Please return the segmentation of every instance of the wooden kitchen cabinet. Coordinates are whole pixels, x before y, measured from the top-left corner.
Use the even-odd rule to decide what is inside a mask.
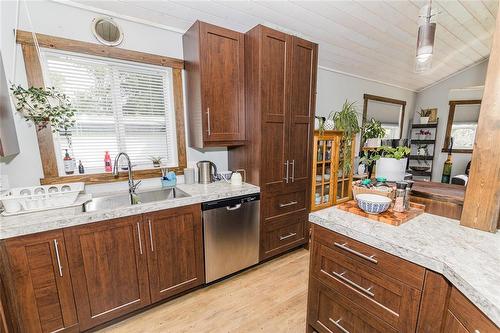
[[[2,243],[2,253],[3,261],[2,278],[9,301],[9,307],[13,317],[15,331],[24,333],[69,332],[79,332],[78,322],[69,270],[64,238],[61,229],[42,233],[9,239]]]
[[[148,265],[151,297],[152,303],[167,298],[184,291],[200,285],[204,283],[204,267],[202,226],[201,213],[199,205],[193,205],[179,208],[145,214],[144,219],[148,237],[146,249],[148,254]]]
[[[142,225],[142,216],[134,216],[121,218],[69,228],[64,230],[65,237],[77,310],[81,329],[85,330],[150,304],[150,299],[145,238]]]
[[[297,216],[309,211],[309,201],[311,169],[310,165],[316,88],[317,45],[311,42],[259,25],[245,33],[245,100],[247,112],[246,117],[246,145],[229,149],[229,169],[245,169],[247,173],[247,182],[261,187],[261,243],[260,260],[266,259],[284,252],[293,247],[300,246],[308,241],[308,237],[300,231]],[[275,237],[283,237],[294,233],[298,234],[281,240]],[[299,224],[305,225],[308,219],[304,218]],[[271,223],[272,219],[280,222]]]
[[[183,36],[183,43],[186,77],[186,104],[189,122],[189,144],[196,148],[230,146],[244,144],[245,140],[244,69],[244,34],[202,22],[196,21]]]

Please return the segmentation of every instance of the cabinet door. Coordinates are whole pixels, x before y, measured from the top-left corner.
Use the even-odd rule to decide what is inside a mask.
[[[78,324],[72,289],[63,234],[60,230],[20,237],[8,240],[4,244],[5,253],[9,269],[11,285],[9,289],[17,306],[16,314],[20,331],[28,333],[35,332],[78,332]]]
[[[262,27],[261,37],[261,77],[260,79],[261,85],[260,89],[262,117],[262,144],[261,161],[262,169],[261,183],[265,192],[270,191],[282,191],[285,183],[289,181],[289,167],[287,175],[286,150],[286,139],[287,135],[286,126],[286,119],[288,104],[286,97],[288,93],[289,67],[290,64],[288,59],[291,49],[291,37],[283,33]],[[255,68],[252,70],[259,70]]]
[[[443,333],[470,333],[455,316],[448,310],[447,312],[445,324],[444,328]]]
[[[204,142],[213,142],[236,141],[245,139],[244,79],[244,35],[238,32],[200,22],[200,47],[201,69],[201,79],[203,108]]]
[[[287,158],[290,164],[289,170],[290,176],[290,183],[288,187],[309,188],[310,180],[310,167],[313,133],[313,122],[315,110],[316,79],[317,57],[317,45],[311,42],[295,37],[292,38],[291,73],[289,81],[290,86],[289,103],[289,113],[287,117],[288,125],[287,143],[288,149]]]
[[[148,236],[147,247],[151,297],[153,302],[164,299],[204,283],[203,241],[200,206],[195,205],[156,212],[145,215],[145,226]]]
[[[147,264],[141,216],[133,216],[70,228],[64,230],[78,314],[81,329],[85,330],[137,309],[144,307],[150,303]]]

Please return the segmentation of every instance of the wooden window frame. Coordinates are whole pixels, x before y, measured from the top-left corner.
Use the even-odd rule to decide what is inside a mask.
[[[168,169],[179,174],[183,174],[183,170],[187,165],[185,135],[182,72],[185,62],[181,59],[173,58],[86,42],[57,37],[36,33],[36,37],[39,47],[56,50],[66,51],[109,58],[172,68],[173,89],[177,144],[178,167]],[[59,176],[53,138],[52,129],[48,126],[37,130],[37,136],[44,177],[40,181],[42,185],[69,182],[83,182],[90,184],[124,181],[128,179],[128,172],[120,172],[116,178],[110,173],[103,173],[63,176]],[[33,40],[33,33],[17,29],[17,43],[21,45],[28,82],[28,86],[44,87],[43,72],[36,46]],[[135,179],[153,178],[161,176],[161,171],[157,168],[132,171]]]
[[[360,152],[363,148],[364,143],[362,138],[364,133],[363,128],[367,120],[368,101],[373,100],[371,101],[376,101],[393,104],[400,105],[402,109],[401,112],[399,124],[400,132],[399,139],[403,138],[402,137],[403,131],[403,126],[405,111],[406,104],[407,102],[403,100],[399,100],[391,98],[380,96],[368,94],[364,94],[363,97],[364,101],[363,108],[362,120],[360,138]]]
[[[477,104],[481,105],[482,100],[450,100],[449,103],[449,111],[446,129],[444,142],[442,152],[446,153],[450,151],[448,148],[450,143],[451,132],[452,128],[456,105],[473,105]],[[454,153],[472,153],[473,149],[452,149],[451,152]]]

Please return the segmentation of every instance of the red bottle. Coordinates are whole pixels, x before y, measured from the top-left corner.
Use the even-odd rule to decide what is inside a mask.
[[[104,162],[105,164],[105,171],[107,172],[111,172],[112,170],[112,165],[111,158],[108,151],[106,151],[105,154]]]

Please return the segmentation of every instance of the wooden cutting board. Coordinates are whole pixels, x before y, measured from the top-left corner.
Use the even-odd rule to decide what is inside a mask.
[[[425,205],[410,202],[410,210],[404,212],[402,213],[393,211],[391,207],[386,211],[382,213],[378,214],[369,214],[365,212],[360,208],[358,206],[356,200],[352,200],[345,202],[338,205],[336,207],[342,210],[367,218],[372,220],[381,222],[393,225],[398,226],[423,213],[425,208]]]

